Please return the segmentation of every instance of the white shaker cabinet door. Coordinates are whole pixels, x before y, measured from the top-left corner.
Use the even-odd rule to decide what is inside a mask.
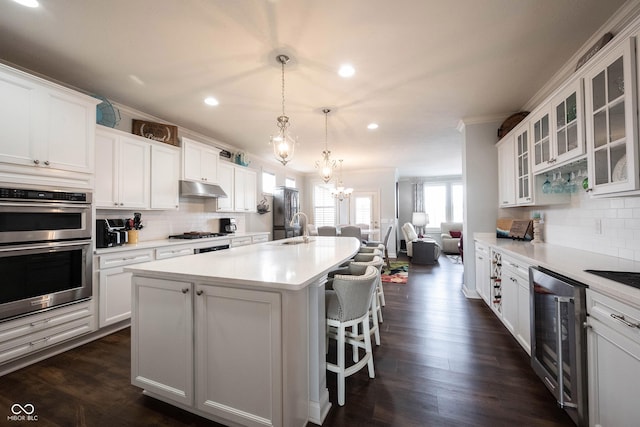
[[[151,209],[177,209],[179,205],[180,154],[179,148],[166,145],[152,144],[151,149]]]
[[[34,111],[37,94],[33,85],[9,75],[5,76],[0,73],[0,127],[4,136],[0,140],[0,162],[27,165],[33,165],[34,158],[33,145],[35,137],[32,125]]]
[[[144,141],[139,141],[135,139],[126,137],[122,137],[120,142],[119,163],[119,180],[118,185],[120,206],[126,208],[132,208],[145,209],[150,206],[150,187],[149,183],[150,175],[150,144]]]
[[[230,212],[234,210],[235,203],[234,202],[235,191],[234,174],[234,166],[227,162],[220,162],[218,166],[218,182],[222,189],[227,194],[227,198],[217,198],[216,201],[217,211],[224,212]]]

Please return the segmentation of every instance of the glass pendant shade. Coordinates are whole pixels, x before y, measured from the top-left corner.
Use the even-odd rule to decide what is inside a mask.
[[[277,118],[278,131],[276,135],[271,135],[270,140],[275,158],[285,166],[293,157],[297,140],[289,133],[288,128],[290,124],[289,117],[285,115],[285,94],[284,65],[289,61],[289,57],[285,55],[278,55],[276,58],[281,65],[282,69],[282,115]]]
[[[292,159],[297,141],[289,132],[287,128],[289,124],[287,116],[281,116],[277,118],[279,131],[277,134],[270,137],[270,142],[272,146],[274,155],[278,161],[285,165]]]
[[[329,109],[323,109],[323,113],[325,114],[325,149],[322,153],[322,158],[320,161],[316,161],[315,165],[319,172],[319,174],[322,179],[324,183],[328,183],[332,179],[333,171],[336,167],[336,161],[329,158],[331,153],[328,149],[327,140],[327,116],[330,111]]]
[[[334,198],[338,199],[341,203],[344,199],[348,199],[353,191],[353,188],[345,188],[342,181],[342,161],[344,160],[339,160],[340,164],[340,177],[336,187],[330,191]]]

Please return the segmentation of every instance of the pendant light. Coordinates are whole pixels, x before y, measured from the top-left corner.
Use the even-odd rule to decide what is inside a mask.
[[[345,188],[342,181],[342,164],[343,160],[341,158],[339,161],[340,165],[339,178],[336,188],[331,190],[331,194],[332,194],[334,198],[338,199],[341,203],[344,199],[348,199],[353,191],[353,188]]]
[[[325,115],[325,149],[322,153],[322,160],[316,161],[315,165],[318,170],[321,177],[324,183],[328,183],[332,179],[333,171],[336,167],[336,161],[330,159],[330,152],[328,149],[327,137],[328,131],[328,113],[332,110],[324,108],[323,112]]]
[[[289,121],[289,117],[285,115],[285,94],[284,65],[289,62],[290,58],[285,55],[277,55],[276,60],[281,64],[282,72],[282,115],[277,118],[278,134],[270,136],[270,142],[273,149],[274,155],[278,161],[285,165],[293,158],[295,147],[297,140],[291,136],[288,130],[290,124]]]

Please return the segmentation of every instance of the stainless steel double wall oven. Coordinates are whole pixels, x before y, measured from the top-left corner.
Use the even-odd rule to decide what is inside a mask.
[[[92,297],[92,193],[82,191],[71,192],[53,189],[0,188],[0,322],[59,306],[88,299]]]

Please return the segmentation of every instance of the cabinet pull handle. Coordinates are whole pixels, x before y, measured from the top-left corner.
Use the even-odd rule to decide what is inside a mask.
[[[203,294],[203,291],[202,290],[198,290],[197,292],[196,290],[196,294],[199,296]]]
[[[629,327],[636,328],[640,329],[640,323],[635,323],[635,324],[626,320],[624,315],[618,315],[614,313],[613,313],[609,315],[614,319],[619,321]]]
[[[40,343],[41,343],[45,342],[49,340],[49,337],[45,337],[39,340],[33,341],[29,343],[30,346],[34,346]]]
[[[37,321],[30,323],[31,328],[32,327],[35,327],[40,325],[48,323],[51,320],[49,319],[45,319],[43,320]]]
[[[189,289],[187,288],[182,288],[182,290],[181,290],[183,294],[184,294],[188,293]]]

